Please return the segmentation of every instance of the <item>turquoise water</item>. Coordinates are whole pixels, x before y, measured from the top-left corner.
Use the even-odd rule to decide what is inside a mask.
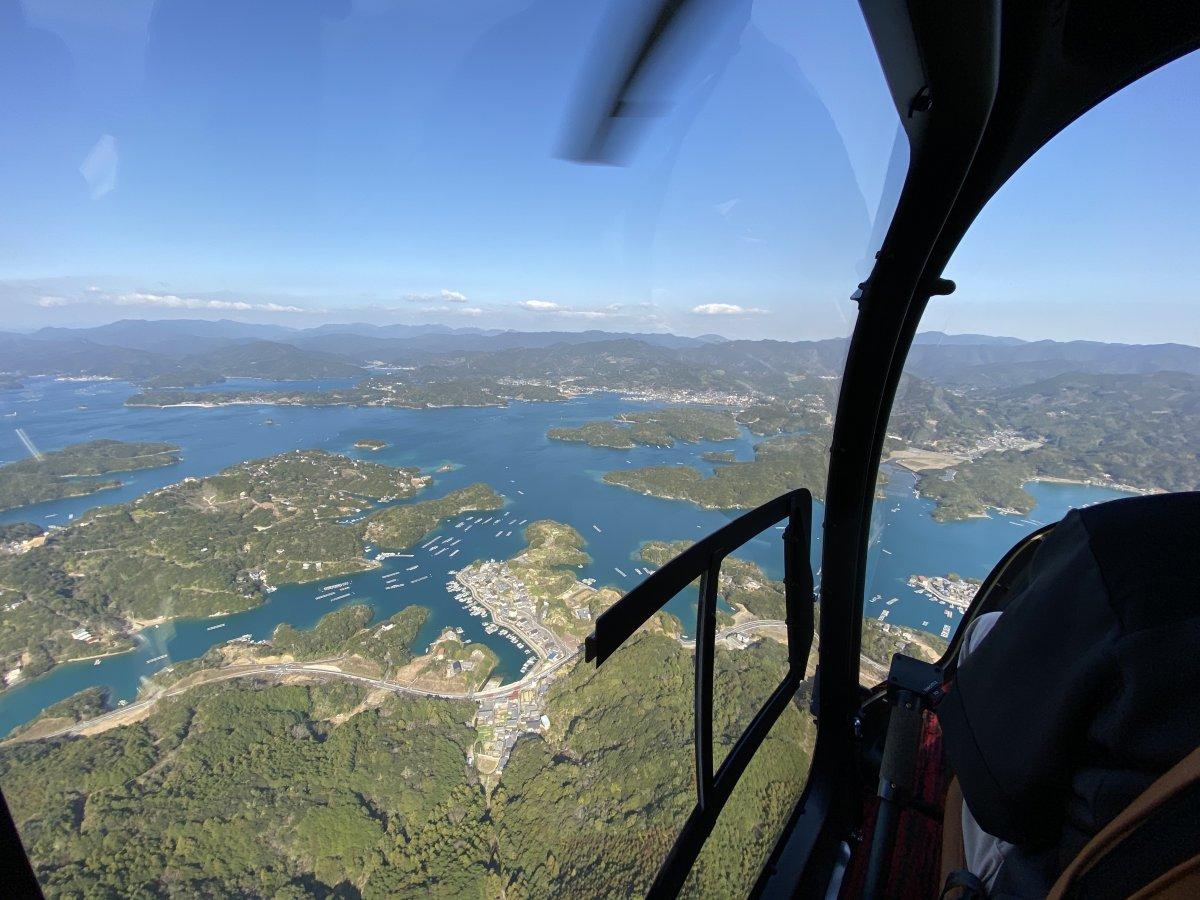
[[[172,442],[183,448],[180,464],[120,476],[126,484],[106,492],[0,513],[0,522],[27,521],[56,526],[95,506],[123,501],[190,475],[203,476],[238,462],[297,448],[315,447],[388,464],[416,466],[434,473],[434,484],[416,499],[428,499],[473,482],[486,481],[505,496],[504,526],[456,528],[457,518],[436,531],[462,539],[457,557],[413,549],[414,558],[390,558],[380,570],[301,585],[283,585],[256,609],[218,619],[172,621],[144,631],[138,649],[100,661],[69,664],[0,695],[0,734],[34,717],[41,709],[89,685],[108,685],[115,699],[132,699],[142,678],[177,660],[198,657],[210,647],[243,634],[265,639],[280,621],[305,629],[343,603],[368,602],[381,618],[416,603],[432,612],[415,645],[420,650],[444,627],[463,627],[465,637],[488,644],[500,657],[497,674],[507,679],[517,675],[526,655],[503,638],[484,634],[482,621],[467,614],[444,589],[450,572],[478,559],[511,557],[524,546],[520,521],[550,518],[572,524],[583,536],[592,562],[578,574],[627,591],[638,582],[636,552],[644,541],[697,539],[736,515],[644,496],[602,483],[601,476],[611,469],[684,462],[712,471],[699,455],[711,449],[734,450],[740,460],[752,458],[755,438],[745,431],[734,441],[611,451],[546,440],[545,431],[647,406],[604,394],[553,404],[516,403],[507,408],[418,410],[233,406],[218,408],[139,409],[122,406],[134,388],[121,382],[66,383],[36,378],[23,391],[0,393],[0,462],[27,455],[14,429],[22,428],[42,452],[97,438]],[[911,475],[897,471],[877,507],[869,565],[869,593],[884,595],[866,614],[877,616],[887,598],[896,597],[887,622],[939,632],[943,625],[958,622],[905,584],[909,575],[957,573],[980,578],[1019,537],[1072,508],[1122,495],[1115,491],[1078,485],[1036,484],[1028,487],[1039,503],[1028,517],[993,516],[940,525],[928,516],[933,504],[913,496]],[[772,529],[741,552],[781,578],[780,532]],[[349,580],[351,596],[335,604],[315,599],[321,585]],[[694,618],[694,597],[681,595],[668,608],[690,626]],[[352,448],[362,438],[386,439],[392,446],[375,453]],[[813,563],[819,565],[821,505],[814,510]],[[401,570],[404,589],[384,591],[383,574]],[[265,382],[234,382],[226,388],[272,387]]]

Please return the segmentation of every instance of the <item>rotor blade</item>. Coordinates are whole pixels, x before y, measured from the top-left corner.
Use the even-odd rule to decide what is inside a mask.
[[[585,73],[584,88],[576,99],[576,118],[569,125],[561,155],[567,159],[586,163],[618,164],[623,157],[622,150],[629,144],[629,119],[643,119],[662,115],[669,104],[634,100],[630,95],[662,46],[665,37],[679,20],[679,14],[692,0],[660,0],[657,11],[646,19],[633,53],[629,54],[613,75],[612,58],[607,50],[610,43],[603,34],[593,50],[591,61]]]

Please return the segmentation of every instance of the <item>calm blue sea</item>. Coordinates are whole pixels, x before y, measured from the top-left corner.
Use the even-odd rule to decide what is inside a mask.
[[[751,459],[756,438],[745,432],[735,441],[610,451],[546,440],[546,430],[647,407],[609,394],[550,404],[516,403],[507,408],[418,410],[264,407],[145,409],[122,405],[135,388],[120,382],[69,383],[35,378],[21,391],[0,393],[0,463],[28,455],[15,430],[21,428],[42,452],[97,438],[171,442],[182,447],[182,462],[166,468],[123,474],[124,486],[101,493],[0,513],[0,522],[27,521],[59,526],[92,507],[123,501],[190,475],[204,476],[241,461],[297,448],[318,448],[393,465],[418,466],[429,472],[450,465],[418,499],[428,499],[481,480],[506,496],[505,522],[550,518],[574,525],[584,537],[593,561],[578,574],[627,591],[638,582],[636,552],[645,540],[698,539],[735,515],[642,496],[601,482],[609,469],[685,463],[712,470],[699,456],[706,451],[734,449],[739,459]],[[481,621],[465,613],[444,588],[450,572],[480,558],[506,559],[523,548],[522,525],[456,529],[457,518],[435,533],[462,538],[457,557],[413,549],[414,558],[391,558],[381,570],[303,585],[284,585],[257,609],[220,619],[173,621],[145,631],[139,649],[103,660],[66,665],[0,695],[0,735],[34,717],[43,708],[91,685],[108,685],[115,700],[135,697],[141,679],[176,660],[197,657],[213,645],[249,632],[256,639],[268,637],[280,621],[306,629],[341,603],[369,602],[381,619],[413,603],[428,607],[432,613],[415,646],[422,648],[446,626],[463,627],[465,637],[488,644],[500,657],[500,676],[514,677],[527,656],[507,641],[484,633]],[[1029,485],[1039,504],[1028,517],[992,516],[943,525],[930,519],[931,502],[913,496],[913,476],[896,471],[876,512],[869,563],[869,595],[883,595],[864,611],[875,618],[887,607],[888,623],[939,631],[957,620],[905,584],[911,574],[947,574],[981,577],[1018,538],[1070,509],[1123,495],[1107,489],[1059,484]],[[780,532],[772,529],[741,553],[781,578]],[[322,584],[349,579],[351,596],[337,604],[315,600]],[[694,597],[679,597],[668,608],[690,625],[694,617]],[[379,437],[392,445],[377,453],[353,449],[354,441]],[[813,563],[819,565],[821,504],[814,511]],[[404,589],[384,591],[383,574],[404,571]],[[227,389],[276,387],[269,382],[226,383]],[[344,382],[312,382],[288,387],[324,388]]]

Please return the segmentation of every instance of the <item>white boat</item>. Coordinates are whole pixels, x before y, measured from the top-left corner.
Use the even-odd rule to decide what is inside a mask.
[[[592,528],[598,533],[602,533],[602,532],[599,526],[595,524],[592,524]]]
[[[898,602],[899,598],[893,597],[886,602],[886,606],[891,606]]]
[[[349,582],[342,582],[321,587],[320,589],[322,592],[326,592],[343,589],[349,586]]]
[[[393,584],[386,587],[385,590],[390,590],[402,588],[405,585],[401,584]]]
[[[501,537],[503,533],[503,531],[498,531],[495,536],[496,537]]]
[[[941,638],[949,638],[950,634],[951,626],[946,624],[941,631]]]
[[[150,659],[146,660],[146,664],[152,664],[164,660],[168,658],[168,654],[161,654],[161,655],[154,657]],[[99,661],[97,659],[97,664]]]
[[[95,666],[99,666],[101,662],[101,660],[100,659],[96,659],[93,664]]]
[[[614,567],[616,572],[622,577],[628,577],[626,572],[625,572],[619,568],[615,567]]]
[[[886,619],[891,611],[886,609],[881,612],[879,616],[879,620],[882,621]]]
[[[216,625],[210,626],[206,628],[207,631],[211,631],[219,629],[225,627],[226,623],[221,623]]]
[[[417,583],[426,579],[430,576],[426,575],[423,575],[418,578],[414,579],[412,583]]]
[[[513,532],[510,530],[505,533],[505,537],[512,536]]]
[[[888,555],[893,555],[891,551],[884,549],[881,548],[881,552]]]
[[[420,566],[415,564],[406,568],[406,571],[413,571],[418,569],[419,567]]]
[[[455,549],[450,553],[450,557],[456,556],[460,551],[459,549]]]

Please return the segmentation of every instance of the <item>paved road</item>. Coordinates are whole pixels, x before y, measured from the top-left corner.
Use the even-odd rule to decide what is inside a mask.
[[[736,634],[743,634],[760,629],[773,628],[783,628],[787,626],[783,620],[769,619],[756,619],[716,631],[715,638],[719,640],[730,637]],[[688,649],[695,649],[695,639],[681,639],[681,643]]]
[[[213,671],[203,678],[187,685],[170,688],[155,696],[120,707],[108,713],[34,737],[18,737],[10,739],[14,742],[45,739],[75,734],[152,706],[160,700],[177,696],[202,685],[247,677],[302,675],[333,677],[353,681],[396,693],[456,700],[483,700],[500,698],[534,683],[542,678],[553,674],[580,655],[580,651],[549,664],[535,668],[517,681],[480,691],[466,692],[444,692],[418,688],[407,684],[345,672],[329,668],[342,660],[338,658],[299,663],[246,664]],[[756,619],[717,632],[718,639],[759,629],[778,628],[786,626],[782,620]],[[887,677],[887,669],[864,656],[861,660],[863,666],[881,680]],[[694,648],[694,641],[682,641],[685,646]]]
[[[245,677],[277,676],[281,678],[291,675],[318,675],[354,681],[396,693],[459,700],[478,700],[499,698],[521,689],[548,675],[552,674],[579,655],[578,651],[541,668],[533,670],[517,681],[480,691],[468,692],[441,692],[414,687],[410,685],[331,669],[341,659],[331,659],[300,663],[283,663],[238,665],[212,672],[209,676],[184,686],[170,688],[152,697],[132,703],[84,721],[78,722],[50,732],[31,737],[15,737],[13,741],[38,740],[75,734],[152,706],[160,700],[180,695],[199,686]]]

